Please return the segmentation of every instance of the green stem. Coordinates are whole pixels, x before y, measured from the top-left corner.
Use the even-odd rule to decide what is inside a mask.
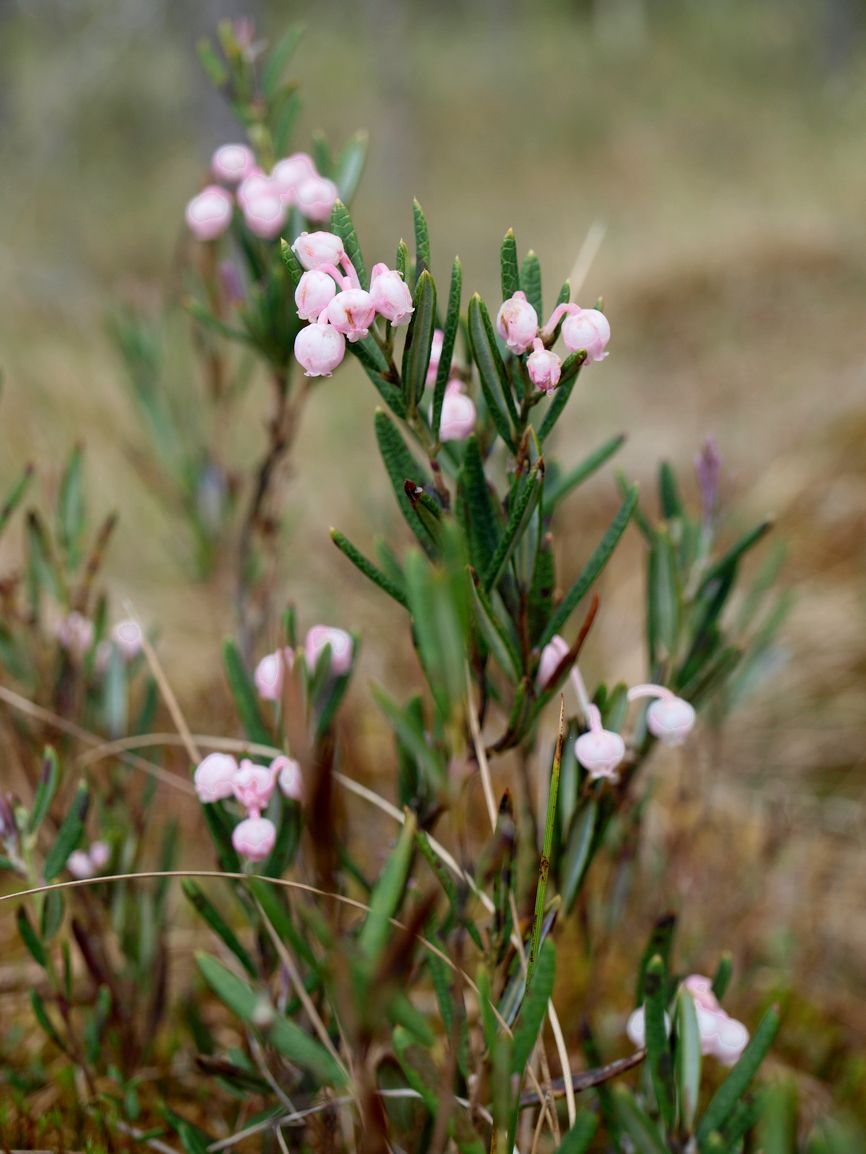
[[[539,869],[539,874],[531,933],[530,947],[527,965],[526,990],[530,989],[532,979],[540,948],[547,885],[550,866],[550,856],[552,852],[563,744],[565,731],[564,698],[561,698],[559,729],[555,750],[550,784],[543,846]]]

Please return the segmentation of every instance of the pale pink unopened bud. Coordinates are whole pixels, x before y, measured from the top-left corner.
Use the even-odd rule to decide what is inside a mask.
[[[443,399],[440,422],[439,437],[442,442],[451,442],[462,441],[468,438],[474,430],[477,416],[476,407],[472,399],[464,394],[462,382],[455,379],[448,383]]]
[[[684,979],[683,986],[691,995],[696,1004],[701,1005],[706,1009],[715,1010],[719,1009],[719,1003],[713,992],[711,979],[700,974],[692,974]]]
[[[111,630],[111,638],[125,661],[130,661],[142,651],[142,629],[136,621],[129,619],[117,623]]]
[[[254,168],[241,182],[237,188],[236,195],[239,206],[244,210],[252,199],[260,194],[274,191],[275,187],[271,179],[260,168]]]
[[[557,354],[544,348],[543,343],[539,337],[533,341],[533,351],[529,356],[526,363],[528,375],[533,384],[538,388],[547,392],[554,390],[559,382],[561,371],[561,361]]]
[[[282,696],[285,671],[292,669],[294,657],[293,651],[287,647],[269,654],[260,660],[254,671],[253,678],[256,689],[262,700],[279,701]]]
[[[235,797],[245,809],[252,811],[259,811],[265,808],[273,793],[275,782],[271,769],[256,765],[248,759],[243,759],[232,781],[232,789]]]
[[[645,1011],[643,1005],[632,1012],[626,1023],[626,1033],[630,1041],[638,1048],[642,1048],[646,1045],[645,1024]],[[671,1021],[669,1014],[665,1011],[664,1018],[666,1034],[670,1035]]]
[[[94,638],[94,627],[92,622],[77,611],[72,611],[56,627],[55,634],[60,645],[73,656],[79,658],[83,657],[90,649]]]
[[[298,187],[307,180],[318,176],[315,165],[311,157],[305,153],[299,152],[277,162],[272,171],[271,178],[278,185],[283,199],[289,202],[293,202]]]
[[[311,673],[316,668],[320,656],[327,644],[331,647],[331,672],[338,677],[345,674],[351,669],[353,653],[353,640],[349,633],[341,629],[317,624],[309,630],[305,639],[304,648],[307,666]]]
[[[91,844],[89,852],[90,859],[93,866],[97,871],[101,871],[108,865],[111,855],[111,849],[108,843],[101,840],[97,840]]]
[[[591,779],[607,778],[613,781],[618,780],[617,768],[625,756],[625,742],[619,734],[602,728],[599,711],[595,705],[589,705],[590,730],[579,737],[575,743],[575,756],[588,772]]]
[[[276,841],[276,829],[273,823],[268,818],[250,817],[240,822],[235,828],[232,834],[232,844],[237,853],[251,861],[264,861],[272,851]]]
[[[383,263],[378,263],[372,268],[370,291],[375,310],[394,326],[408,325],[414,309],[410,290],[397,270],[390,269]]]
[[[303,215],[309,220],[318,223],[328,221],[339,195],[338,187],[331,180],[315,175],[309,177],[297,186],[294,195],[294,202]]]
[[[243,207],[244,219],[248,229],[258,237],[269,240],[274,239],[282,230],[287,220],[287,209],[279,194],[279,190],[274,186],[251,195],[247,199]]]
[[[569,651],[569,646],[565,639],[559,635],[555,635],[543,649],[540,658],[536,682],[540,689],[546,689],[551,682],[555,672]]]
[[[572,352],[586,351],[588,362],[599,362],[607,356],[606,347],[610,339],[611,331],[607,318],[599,310],[575,308],[567,317],[563,323],[561,333],[565,344]]]
[[[532,344],[538,333],[538,319],[535,309],[528,301],[524,292],[518,290],[511,298],[503,303],[498,313],[496,323],[498,331],[505,341],[510,351],[518,355],[524,353]]]
[[[231,222],[233,209],[231,195],[224,189],[215,185],[210,185],[189,201],[185,211],[186,223],[193,234],[199,241],[213,241],[222,235],[228,228]]]
[[[328,307],[326,315],[328,321],[340,333],[347,337],[351,343],[364,338],[368,335],[369,328],[375,318],[376,310],[370,293],[360,288],[349,288],[338,293]]]
[[[696,1016],[703,1054],[713,1056],[726,1065],[733,1065],[739,1058],[749,1039],[749,1032],[743,1024],[729,1016],[722,1008],[713,992],[711,979],[693,973],[682,982],[695,1003]]]
[[[300,330],[294,342],[294,357],[304,369],[307,377],[330,376],[344,358],[346,344],[345,337],[330,324],[322,322],[327,315],[327,311],[320,315],[319,321]]]
[[[203,803],[211,803],[233,797],[233,783],[238,767],[235,758],[227,754],[214,752],[205,757],[195,770],[193,779],[194,787],[199,799]]]
[[[683,743],[693,728],[696,720],[696,712],[690,704],[670,691],[666,687],[652,684],[637,685],[628,691],[628,700],[632,701],[646,697],[656,698],[647,710],[646,719],[648,730],[664,744],[673,747]]]
[[[739,1060],[749,1041],[749,1032],[745,1025],[737,1020],[725,1015],[724,1020],[718,1024],[712,1052],[723,1065],[732,1066]]]
[[[250,174],[256,167],[254,152],[245,144],[228,144],[217,148],[213,155],[211,163],[212,172],[216,178],[230,184],[237,184]]]
[[[69,856],[66,863],[66,867],[69,873],[76,879],[83,879],[93,877],[95,873],[94,866],[88,853],[83,850],[75,850]]]
[[[284,796],[293,801],[300,802],[303,794],[303,784],[302,771],[299,762],[286,756],[279,756],[272,763],[270,768],[272,773],[276,774],[279,787]]]
[[[326,265],[335,266],[339,265],[345,254],[343,242],[341,238],[335,234],[323,231],[315,232],[302,232],[291,247],[302,267],[307,270],[314,269],[319,269]]]
[[[308,270],[302,275],[295,292],[295,301],[300,319],[308,321],[316,321],[321,313],[325,310],[334,298],[337,292],[337,287],[331,276],[321,270]]]
[[[435,329],[432,340],[430,358],[426,380],[426,385],[431,386],[435,383],[441,358],[444,341],[444,332],[440,329]]]

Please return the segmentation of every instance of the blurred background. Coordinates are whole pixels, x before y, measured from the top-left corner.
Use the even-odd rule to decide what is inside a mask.
[[[362,126],[371,132],[370,160],[353,210],[368,260],[390,260],[399,237],[411,233],[411,197],[421,199],[431,224],[434,270],[444,278],[455,251],[463,257],[466,287],[498,302],[498,245],[507,226],[541,257],[548,296],[571,271],[589,229],[605,230],[580,303],[604,296],[614,335],[608,362],[584,375],[559,432],[558,449],[567,465],[620,429],[630,435],[618,463],[651,493],[656,462],[667,457],[691,486],[691,463],[704,435],[714,434],[722,452],[729,534],[770,513],[788,550],[782,578],[794,601],[774,667],[721,733],[707,733],[686,761],[659,759],[656,788],[667,800],[643,838],[645,876],[684,916],[683,963],[708,970],[721,947],[731,945],[755,997],[779,989],[790,1006],[778,1059],[799,1069],[807,1099],[866,1111],[866,804],[866,92],[866,4],[861,0],[466,0],[285,3],[143,0],[0,0],[0,359],[6,378],[0,409],[0,481],[5,485],[25,460],[37,460],[47,492],[72,441],[86,441],[94,511],[121,510],[121,525],[108,562],[112,585],[161,636],[160,649],[196,724],[219,724],[206,701],[231,602],[226,589],[192,582],[179,526],[136,469],[135,456],[146,447],[106,325],[114,308],[175,300],[184,204],[200,187],[212,148],[239,133],[197,64],[195,44],[222,17],[252,14],[263,36],[276,37],[292,19],[308,25],[295,67],[306,100],[297,147],[318,127],[338,142]],[[298,453],[284,559],[285,591],[313,618],[364,630],[364,673],[395,684],[406,673],[405,636],[328,542],[328,526],[344,528],[364,549],[376,533],[402,538],[383,471],[372,467],[375,395],[352,364],[315,392]],[[588,678],[642,678],[642,554],[636,538],[621,552],[601,583],[602,609],[586,661]],[[573,570],[587,554],[618,500],[609,469],[567,503],[561,561]],[[266,399],[253,393],[237,437],[240,454],[261,454]],[[360,733],[372,760],[382,735]],[[177,309],[179,341],[188,325]]]

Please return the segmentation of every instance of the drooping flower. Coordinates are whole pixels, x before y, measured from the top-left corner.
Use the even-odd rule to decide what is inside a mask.
[[[511,352],[517,355],[523,354],[532,344],[538,333],[538,318],[535,309],[528,301],[524,292],[519,290],[501,305],[496,321],[497,329]]]
[[[256,164],[254,152],[246,144],[226,144],[216,149],[212,157],[211,166],[213,174],[217,179],[230,184],[238,184],[255,169]]]
[[[258,663],[254,671],[253,678],[256,689],[262,700],[279,701],[282,696],[285,671],[292,669],[294,658],[293,652],[290,648],[286,647],[263,657]]]
[[[77,611],[72,611],[57,624],[55,634],[60,645],[64,649],[74,657],[81,658],[88,652],[92,645],[94,637],[94,623]]]
[[[142,629],[135,620],[129,619],[118,622],[111,630],[111,639],[125,661],[130,661],[142,651]]]
[[[334,182],[317,174],[307,178],[297,186],[294,197],[294,203],[301,212],[308,220],[318,223],[328,221],[339,196],[339,192]]]
[[[626,1023],[626,1034],[630,1041],[638,1048],[643,1048],[646,1043],[645,1012],[644,1006],[640,1006],[631,1013]],[[666,1034],[670,1035],[671,1021],[669,1014],[665,1011],[664,1018]]]
[[[76,879],[84,879],[93,877],[96,871],[89,855],[86,851],[80,849],[72,852],[69,856],[66,862],[66,867],[69,873]]]
[[[309,630],[305,638],[304,649],[307,666],[311,673],[316,667],[320,657],[326,646],[330,646],[331,656],[331,672],[336,676],[341,676],[349,672],[353,657],[353,640],[350,634],[342,629],[317,624]]]
[[[243,759],[232,781],[232,790],[235,797],[248,811],[260,811],[265,808],[273,793],[275,785],[275,776],[271,769],[257,765],[248,759]]]
[[[284,200],[288,203],[293,202],[298,188],[303,182],[318,175],[314,162],[308,154],[299,152],[278,161],[272,169],[271,178],[277,185]]]
[[[325,312],[326,319],[337,331],[353,343],[366,337],[375,318],[376,311],[371,294],[360,288],[348,288],[336,294]]]
[[[527,359],[526,365],[528,374],[532,383],[538,388],[546,392],[554,390],[558,385],[561,373],[561,361],[557,354],[544,348],[542,340],[536,336],[533,342],[533,351]]]
[[[588,772],[591,780],[605,778],[614,781],[618,780],[617,768],[625,757],[625,744],[623,739],[618,733],[603,729],[599,709],[592,703],[589,707],[589,731],[581,735],[575,742],[575,753],[578,760]]]
[[[320,315],[328,306],[334,298],[337,292],[337,286],[331,276],[322,270],[313,269],[304,272],[300,279],[295,294],[295,301],[300,319],[308,321],[316,321]]]
[[[375,310],[395,327],[407,325],[414,310],[411,291],[399,272],[382,263],[378,263],[373,267],[371,275],[370,292]]]
[[[226,232],[231,222],[233,209],[231,195],[224,189],[215,185],[210,185],[188,202],[185,212],[185,219],[190,230],[199,241],[214,241]]]
[[[298,332],[294,344],[294,357],[304,369],[307,377],[330,376],[343,360],[345,353],[346,341],[344,336],[326,320],[327,310],[321,314],[317,323],[309,325]]]
[[[550,683],[557,669],[569,651],[569,646],[566,640],[559,635],[555,635],[543,649],[540,658],[536,681],[538,688],[545,689]]]
[[[302,232],[291,246],[304,270],[318,269],[325,265],[337,266],[345,255],[343,241],[338,235],[323,231]]]
[[[92,843],[89,850],[89,856],[92,864],[96,871],[102,871],[109,863],[111,856],[111,847],[106,841],[98,840]]]
[[[232,844],[237,853],[251,861],[264,861],[272,851],[276,841],[276,828],[271,820],[255,815],[240,822],[232,832]]]
[[[271,765],[271,772],[276,774],[279,787],[284,796],[293,801],[300,802],[303,795],[303,780],[301,767],[298,761],[289,757],[282,755],[274,760]]]
[[[280,195],[279,190],[270,180],[267,187],[261,188],[247,196],[242,207],[247,228],[255,235],[263,239],[272,240],[282,231],[287,219],[287,208]]]
[[[447,384],[442,404],[439,433],[439,439],[443,442],[454,442],[466,440],[475,429],[477,416],[476,407],[472,399],[464,393],[462,381],[455,379]]]
[[[702,1053],[713,1056],[726,1065],[733,1065],[738,1060],[749,1040],[749,1032],[743,1024],[726,1013],[719,1003],[712,989],[712,980],[702,975],[692,974],[683,981],[683,987],[694,1000]]]
[[[604,314],[595,309],[583,309],[574,305],[563,323],[561,333],[564,342],[571,352],[585,351],[587,362],[600,362],[609,354],[605,351],[611,335],[610,325]]]
[[[652,684],[637,685],[628,691],[629,702],[646,697],[656,698],[647,709],[646,720],[648,730],[666,746],[675,747],[683,743],[695,725],[696,713],[692,705],[674,694],[665,687]]]
[[[201,802],[206,804],[233,797],[233,780],[239,769],[234,757],[224,753],[215,752],[206,756],[194,771],[193,781],[195,790]]]

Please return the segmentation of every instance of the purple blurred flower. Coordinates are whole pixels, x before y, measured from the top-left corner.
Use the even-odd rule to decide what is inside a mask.
[[[716,441],[712,436],[707,436],[702,445],[701,449],[694,462],[699,486],[702,498],[703,513],[705,520],[710,521],[714,518],[718,508],[721,470],[721,458]]]

